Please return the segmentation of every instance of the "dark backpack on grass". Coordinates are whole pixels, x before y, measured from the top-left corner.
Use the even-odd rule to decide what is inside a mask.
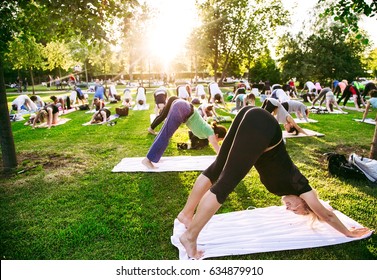
[[[328,164],[328,170],[331,175],[341,177],[339,178],[351,179],[355,179],[362,180],[366,179],[366,178],[365,174],[358,169],[358,168],[348,161],[344,155],[336,153],[326,153]]]

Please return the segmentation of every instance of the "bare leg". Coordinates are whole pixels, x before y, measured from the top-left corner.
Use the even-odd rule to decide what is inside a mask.
[[[217,200],[216,195],[209,191],[208,190],[201,200],[199,204],[198,209],[195,216],[190,224],[188,228],[182,235],[180,238],[180,241],[184,247],[189,257],[192,258],[198,259],[202,257],[204,252],[197,250],[197,239],[200,233],[203,228],[220,207],[221,205]]]
[[[194,215],[195,210],[203,196],[209,189],[212,185],[211,181],[204,175],[200,174],[198,178],[197,178],[195,182],[192,190],[190,194],[184,207],[178,215],[176,218],[188,228],[191,222]]]
[[[357,96],[353,96],[354,104],[357,109],[360,110],[360,106],[359,108],[357,101]]]
[[[145,157],[142,161],[143,166],[144,165],[149,169],[156,169],[159,167],[154,166],[152,162],[146,157],[146,159]]]
[[[338,108],[339,112],[340,110],[343,114],[344,112],[340,107],[336,101],[334,101],[333,105],[334,105]]]
[[[153,135],[157,135],[157,133],[150,127],[149,126],[148,131],[149,133]]]

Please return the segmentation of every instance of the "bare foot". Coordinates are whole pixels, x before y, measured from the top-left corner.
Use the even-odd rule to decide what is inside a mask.
[[[178,221],[179,221],[184,224],[187,229],[192,221],[192,217],[189,217],[182,212],[180,212],[177,217]]]
[[[196,240],[190,240],[187,235],[187,231],[179,238],[181,243],[184,247],[189,258],[199,259],[203,256],[204,252],[202,251],[198,251],[197,248]]]
[[[150,127],[149,126],[148,131],[149,133],[153,135],[157,135],[157,133]]]
[[[152,162],[147,158],[145,158],[142,160],[142,164],[144,165],[149,169],[155,169],[159,167],[154,166]]]

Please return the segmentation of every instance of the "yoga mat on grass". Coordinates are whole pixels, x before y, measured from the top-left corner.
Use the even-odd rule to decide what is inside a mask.
[[[67,118],[61,118],[59,119],[57,124],[53,124],[51,125],[52,127],[57,126],[64,124],[69,121],[71,120]],[[43,123],[39,125],[36,125],[35,128],[48,128],[48,126],[46,122]]]
[[[316,221],[312,225],[310,216],[297,215],[290,211],[286,210],[285,206],[272,206],[264,208],[258,208],[251,210],[238,211],[222,214],[214,215],[203,229],[198,238],[198,249],[204,251],[202,259],[233,255],[241,255],[257,253],[320,247],[334,245],[358,240],[369,237],[371,234],[358,238],[350,238],[345,236],[324,222]],[[179,238],[185,231],[185,226],[175,218],[171,243],[178,248],[180,260],[187,260],[188,256],[182,244],[180,243]],[[363,227],[360,224],[338,211],[333,210],[337,217],[348,227]]]
[[[83,126],[94,125],[101,125],[106,124],[120,117],[119,116],[118,114],[117,114],[113,114],[115,115],[110,115],[109,119],[104,123],[90,123],[90,121],[83,124],[82,124]]]
[[[301,133],[300,133],[297,135],[294,134],[296,133],[288,133],[286,130],[282,131],[283,135],[283,138],[294,138],[305,137],[309,137],[314,136],[321,137],[325,136],[324,134],[308,129],[303,128],[304,131],[307,132],[308,135]]]
[[[154,163],[155,166],[159,168],[155,169],[149,169],[141,163],[144,157],[123,158],[113,169],[112,172],[156,172],[189,171],[202,171],[206,169],[215,160],[216,156],[214,155],[208,156],[182,156],[166,157],[162,157],[158,163]]]
[[[308,121],[307,121],[304,119],[294,118],[294,121],[297,123],[316,123],[319,121],[315,120],[308,118]]]
[[[149,110],[150,106],[151,105],[147,104],[142,105],[136,104],[133,108],[133,110],[137,111],[138,110]]]
[[[67,110],[66,109],[63,113],[63,110],[59,110],[59,115],[65,115],[76,111],[76,108],[72,108]]]
[[[375,125],[376,125],[376,121],[374,119],[370,118],[366,118],[364,121],[364,123]],[[358,122],[362,122],[362,119],[353,119]]]

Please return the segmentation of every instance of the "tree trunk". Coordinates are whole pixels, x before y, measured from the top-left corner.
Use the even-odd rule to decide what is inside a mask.
[[[10,122],[9,113],[6,95],[5,83],[4,78],[3,62],[3,58],[0,54],[0,136],[2,155],[3,166],[3,170],[5,173],[9,173],[13,171],[17,166],[17,160],[16,153],[12,131]]]
[[[377,160],[377,127],[376,125],[373,139],[371,146],[369,158]],[[375,120],[377,121],[377,114]]]

